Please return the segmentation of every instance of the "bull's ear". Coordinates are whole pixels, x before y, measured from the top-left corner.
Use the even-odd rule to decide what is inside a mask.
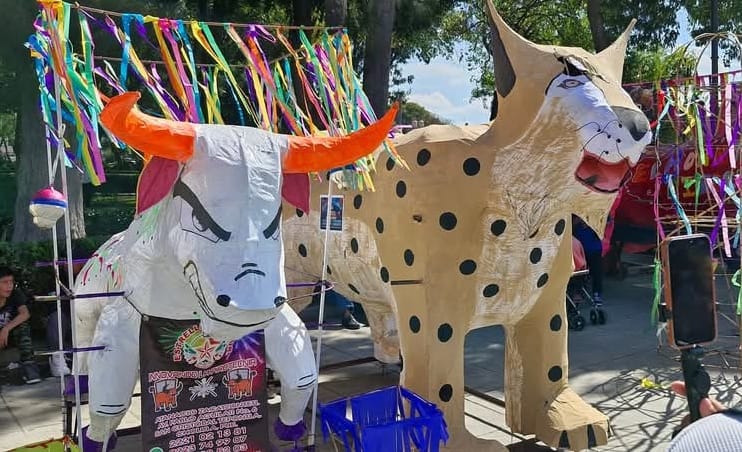
[[[128,145],[148,155],[161,157],[182,162],[189,160],[193,153],[196,133],[193,124],[157,118],[144,114],[134,107],[141,96],[138,92],[128,92],[110,99],[102,111],[100,117],[101,123],[114,135]]]
[[[601,60],[607,64],[612,70],[618,82],[622,80],[623,69],[626,50],[631,33],[636,23],[636,19],[632,19],[632,20],[623,33],[608,47],[597,54]]]
[[[180,165],[177,161],[155,156],[146,163],[139,178],[137,187],[136,210],[137,215],[145,211],[165,198],[171,192],[180,172]]]

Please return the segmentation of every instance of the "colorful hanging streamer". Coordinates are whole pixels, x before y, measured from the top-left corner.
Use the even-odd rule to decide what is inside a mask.
[[[369,124],[376,119],[353,68],[351,43],[345,31],[321,29],[310,38],[304,30],[298,30],[299,47],[295,47],[285,36],[283,27],[225,23],[218,27],[208,23],[93,10],[56,0],[39,0],[41,9],[35,24],[35,33],[29,39],[27,45],[34,60],[39,83],[42,113],[51,130],[57,130],[56,110],[61,108],[63,120],[74,125],[77,148],[71,157],[95,186],[106,181],[103,164],[101,132],[117,147],[122,148],[122,144],[99,126],[98,119],[106,98],[102,90],[112,96],[132,89],[146,92],[142,108],[150,107],[148,112],[176,120],[205,123],[224,123],[229,113],[236,113],[238,123],[276,132],[304,135],[322,133],[343,136]],[[370,174],[374,170],[373,158],[364,158],[342,169],[346,184],[354,188],[374,190]],[[111,37],[121,48],[120,58],[96,56],[94,37]],[[80,42],[71,42],[70,24],[76,15]],[[385,142],[384,151],[403,166],[407,166],[390,144]],[[268,45],[279,50],[283,57],[270,61],[264,49]],[[55,78],[60,82],[61,106],[54,103]],[[239,52],[226,53],[220,46],[231,41]],[[154,51],[160,61],[148,61],[141,57]],[[243,61],[229,62],[229,54],[242,55]],[[196,54],[208,57],[208,62],[197,62]]]

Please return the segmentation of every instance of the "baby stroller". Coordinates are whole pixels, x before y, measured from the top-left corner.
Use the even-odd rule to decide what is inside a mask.
[[[579,331],[583,329],[586,323],[585,318],[581,315],[579,307],[584,303],[590,303],[590,312],[589,317],[592,324],[606,324],[606,315],[601,305],[597,304],[595,300],[588,289],[590,282],[590,278],[581,243],[573,238],[573,257],[575,270],[572,275],[568,284],[566,296],[567,319],[569,329]]]

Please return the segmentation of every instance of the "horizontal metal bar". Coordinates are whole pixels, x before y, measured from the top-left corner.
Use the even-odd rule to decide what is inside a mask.
[[[55,265],[55,261],[41,262],[36,262],[35,265],[37,267],[49,267]],[[77,258],[72,260],[73,265],[76,264],[86,263],[90,258]],[[69,262],[65,259],[61,259],[56,261],[56,265],[65,265]]]
[[[81,347],[69,349],[61,350],[62,351],[57,350],[47,351],[36,351],[33,353],[37,356],[42,356],[53,355],[61,353],[66,354],[86,352],[90,351],[103,350],[105,349],[105,346],[91,346],[89,347]]]
[[[58,297],[56,295],[42,296],[35,296],[34,299],[35,301],[48,302],[56,302],[57,299],[62,300],[84,299],[101,298],[111,297],[118,296],[123,296],[127,293],[120,291],[118,292],[107,292],[93,293],[66,295],[62,295]]]

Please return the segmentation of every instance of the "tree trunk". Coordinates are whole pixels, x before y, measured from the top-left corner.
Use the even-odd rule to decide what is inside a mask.
[[[603,18],[601,12],[601,0],[587,0],[587,13],[592,37],[596,53],[606,49],[610,44],[605,28]]]
[[[209,0],[198,0],[197,3],[198,17],[202,20],[209,20],[209,15],[210,17],[209,10]]]
[[[372,107],[377,116],[383,115],[388,105],[390,71],[391,67],[391,53],[392,37],[396,11],[396,0],[375,0],[370,7],[368,25],[369,23],[363,68],[363,86]]]
[[[347,0],[325,0],[326,25],[332,27],[339,26],[343,26],[346,24],[347,12]]]
[[[16,154],[16,172],[17,194],[15,208],[13,242],[48,240],[52,237],[48,230],[43,230],[34,225],[28,207],[32,196],[40,189],[48,186],[48,177],[45,135],[42,116],[38,106],[38,85],[29,60],[28,64],[20,65],[17,77],[18,88],[21,92],[16,127],[16,135],[14,147]],[[80,174],[75,170],[67,170],[69,196],[68,207],[71,224],[72,239],[85,237],[82,186]],[[64,222],[61,218],[57,225],[60,239],[65,237]],[[58,168],[54,187],[61,192],[61,176]]]

